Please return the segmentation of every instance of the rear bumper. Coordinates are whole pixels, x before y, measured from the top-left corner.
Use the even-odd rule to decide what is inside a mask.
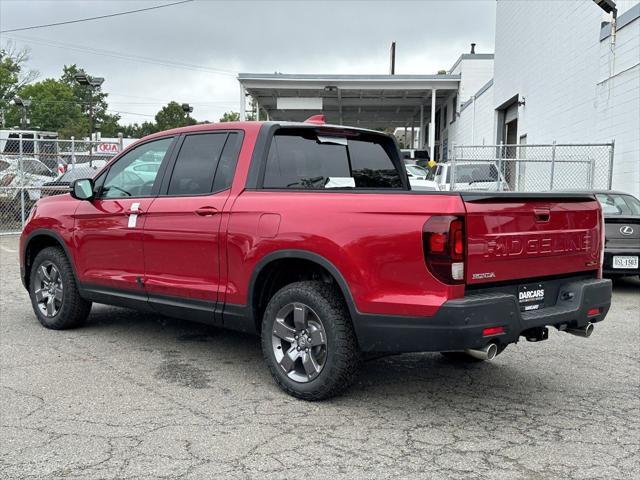
[[[575,328],[584,326],[590,322],[597,322],[604,319],[610,307],[612,290],[611,281],[603,278],[575,281],[570,281],[560,287],[556,305],[539,310],[521,313],[519,308],[517,298],[513,295],[499,293],[479,294],[445,302],[435,316],[426,318],[394,317],[371,315],[360,315],[356,322],[356,330],[362,351],[400,353],[404,352],[453,351],[482,347],[492,342],[502,345],[516,342],[523,333],[540,327],[553,326],[560,328]],[[488,337],[482,337],[483,329],[496,326],[504,326],[504,333]],[[590,316],[587,312],[595,308],[599,309],[599,314]]]

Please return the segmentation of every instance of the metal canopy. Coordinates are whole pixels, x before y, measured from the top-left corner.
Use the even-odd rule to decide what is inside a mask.
[[[420,121],[420,106],[426,112],[431,106],[432,90],[436,89],[436,109],[454,91],[458,90],[460,75],[310,75],[284,74],[263,74],[241,73],[238,77],[243,96],[245,92],[258,102],[260,109],[267,112],[271,120],[302,121],[314,114],[323,113],[328,123],[350,125],[371,128],[412,126]]]

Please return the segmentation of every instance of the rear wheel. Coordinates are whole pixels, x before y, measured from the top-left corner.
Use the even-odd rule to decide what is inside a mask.
[[[66,329],[76,327],[85,321],[91,309],[91,303],[80,296],[70,263],[63,250],[57,247],[48,247],[38,253],[33,263],[30,274],[29,292],[33,308],[40,323],[47,328],[54,329]]]
[[[287,285],[275,294],[265,310],[262,327],[262,346],[264,357],[275,380],[284,391],[293,396],[307,400],[321,400],[337,395],[350,386],[358,373],[361,357],[348,311],[339,292],[334,286],[322,282],[306,281]]]

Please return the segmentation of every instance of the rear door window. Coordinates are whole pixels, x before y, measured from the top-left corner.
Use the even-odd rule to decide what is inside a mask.
[[[392,152],[396,145],[384,136],[362,134],[355,138],[341,136],[337,133],[329,132],[318,133],[312,129],[282,129],[275,134],[272,140],[268,155],[264,180],[264,188],[285,189],[306,189],[319,190],[340,188],[353,189],[390,188],[403,188],[401,176],[392,159]]]
[[[226,132],[197,134],[186,136],[178,154],[171,176],[167,193],[169,196],[196,195],[208,194],[212,192],[215,173],[227,136]]]
[[[214,192],[218,192],[230,188],[234,177],[238,157],[242,143],[243,136],[238,132],[231,132],[228,136],[223,150],[221,156],[215,175],[213,190]]]

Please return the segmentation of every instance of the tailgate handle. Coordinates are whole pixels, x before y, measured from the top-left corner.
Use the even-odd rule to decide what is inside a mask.
[[[548,209],[536,208],[534,210],[534,214],[536,218],[536,221],[541,222],[548,222],[550,218],[550,210]]]

